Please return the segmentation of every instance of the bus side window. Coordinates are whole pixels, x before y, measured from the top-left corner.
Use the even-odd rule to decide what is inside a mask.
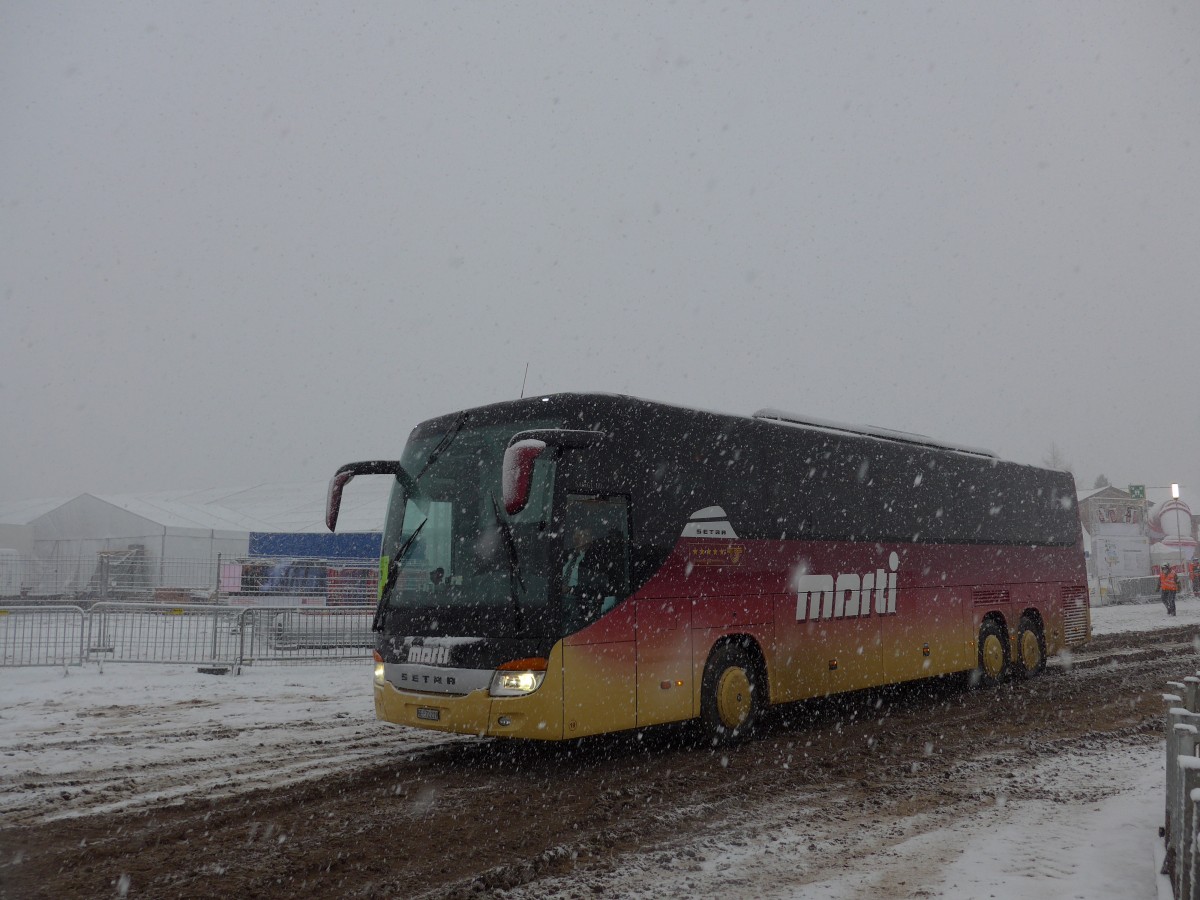
[[[564,508],[565,543],[561,579],[567,630],[572,631],[591,623],[622,601],[629,594],[629,554],[627,502],[624,497],[570,496]]]

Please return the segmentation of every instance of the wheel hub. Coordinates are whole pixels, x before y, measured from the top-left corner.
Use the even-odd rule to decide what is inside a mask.
[[[988,634],[984,641],[982,651],[982,661],[984,669],[989,678],[999,678],[1004,668],[1004,649],[999,637],[994,634]]]
[[[720,676],[716,689],[717,712],[722,724],[727,728],[732,730],[743,724],[749,716],[752,707],[751,686],[749,678],[745,670],[741,668],[727,668]]]
[[[1027,670],[1032,671],[1038,667],[1041,661],[1041,651],[1037,636],[1033,631],[1025,631],[1022,636],[1021,645],[1021,656],[1023,665]]]

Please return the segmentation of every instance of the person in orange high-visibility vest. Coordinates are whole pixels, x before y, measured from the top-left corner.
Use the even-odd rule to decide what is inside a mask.
[[[1176,574],[1169,565],[1164,565],[1160,572],[1159,578],[1161,598],[1169,616],[1176,616],[1176,597],[1178,590],[1178,584]]]

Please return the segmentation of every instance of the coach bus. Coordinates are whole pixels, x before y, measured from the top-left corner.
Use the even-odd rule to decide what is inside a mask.
[[[1048,657],[1090,638],[1088,594],[1073,476],[1002,460],[991,453],[907,433],[835,424],[772,410],[739,417],[604,394],[558,394],[481,406],[432,419],[413,429],[399,461],[369,461],[342,466],[330,484],[326,524],[334,529],[343,488],[355,475],[384,474],[394,479],[383,535],[373,695],[379,720],[467,734],[557,740],[699,718],[715,741],[734,741],[750,731],[764,706],[957,672],[976,672],[985,684],[1040,672]]]

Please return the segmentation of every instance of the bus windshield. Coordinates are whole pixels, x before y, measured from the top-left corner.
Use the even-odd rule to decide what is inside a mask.
[[[547,533],[552,501],[554,463],[549,453],[535,462],[529,503],[519,514],[506,515],[500,495],[503,453],[514,432],[532,426],[523,422],[519,427],[511,425],[476,427],[453,425],[449,431],[413,437],[406,447],[401,462],[412,478],[398,478],[393,489],[383,536],[382,555],[391,583],[384,584],[386,609],[403,612],[405,633],[467,633],[492,637],[548,635],[559,631],[557,604],[550,603],[550,544]]]

